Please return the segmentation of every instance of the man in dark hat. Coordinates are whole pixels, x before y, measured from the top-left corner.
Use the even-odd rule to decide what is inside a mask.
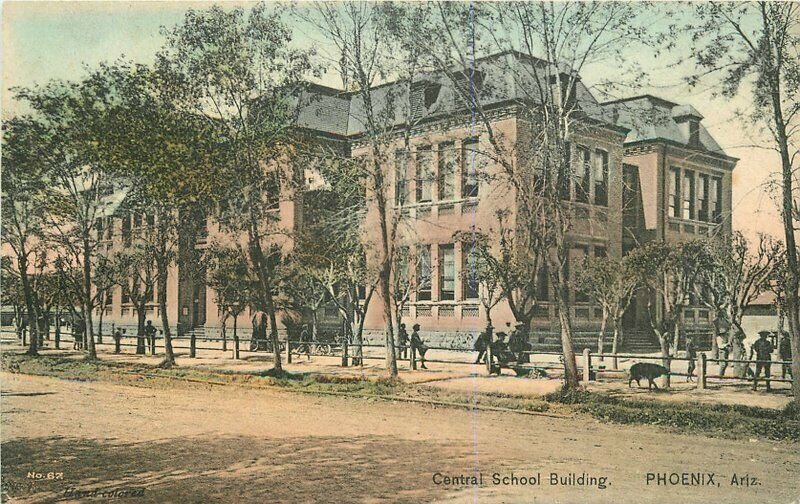
[[[119,354],[121,351],[121,339],[123,335],[126,331],[126,329],[120,329],[118,326],[113,333],[114,345],[115,345],[114,352],[115,354]]]
[[[717,334],[716,341],[718,351],[719,367],[720,368],[719,375],[723,377],[728,366],[727,360],[732,347],[729,338],[730,325],[724,317],[719,317],[714,322]]]
[[[484,331],[480,333],[473,346],[474,350],[478,352],[478,356],[474,363],[479,364],[483,358],[485,360],[486,353],[488,346],[492,343],[493,327],[490,321],[486,327]]]
[[[752,359],[755,352],[756,358],[756,368],[753,380],[753,391],[757,389],[758,378],[762,370],[764,371],[766,384],[766,390],[770,392],[771,355],[774,349],[773,345],[769,340],[770,331],[763,330],[759,332],[759,339],[751,346],[750,359]]]
[[[407,332],[405,323],[401,323],[399,327],[398,334],[399,358],[403,359],[407,359],[408,349],[409,337]]]
[[[415,323],[412,328],[413,329],[410,340],[410,344],[412,353],[412,361],[414,355],[418,354],[420,358],[420,367],[423,369],[428,369],[425,365],[425,354],[428,348],[424,344],[421,339],[419,335],[420,325]]]
[[[156,344],[155,344],[157,329],[153,325],[151,320],[147,320],[146,325],[144,329],[144,333],[146,338],[147,343],[150,348],[151,355],[155,355],[156,351]]]
[[[694,372],[697,355],[696,347],[695,347],[692,336],[687,335],[685,339],[686,357],[688,360],[687,378],[687,382],[692,381]]]
[[[498,364],[507,364],[515,359],[509,350],[506,341],[506,333],[501,331],[497,333],[497,340],[492,345],[492,359],[497,359]]]
[[[781,331],[781,337],[778,348],[780,361],[783,361],[782,366],[782,379],[786,379],[787,373],[793,379],[791,366],[792,354],[791,344],[788,331]]]

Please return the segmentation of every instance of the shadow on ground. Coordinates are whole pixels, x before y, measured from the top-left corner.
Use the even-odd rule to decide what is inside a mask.
[[[165,441],[129,443],[56,437],[7,441],[2,444],[3,501],[28,502],[56,502],[68,500],[64,493],[67,488],[112,490],[116,488],[145,488],[144,496],[134,499],[139,502],[425,502],[443,497],[445,491],[430,484],[433,472],[471,472],[470,456],[455,444],[400,440],[389,437],[359,436],[352,438],[333,437],[295,438],[280,440],[250,437],[176,438]],[[27,477],[29,471],[44,473],[52,471],[63,473],[64,480],[34,480]]]

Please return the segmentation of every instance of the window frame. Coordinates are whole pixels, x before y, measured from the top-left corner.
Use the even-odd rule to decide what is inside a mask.
[[[418,258],[416,276],[417,287],[415,296],[417,301],[432,301],[432,268],[431,245],[427,244],[417,246]],[[427,277],[425,274],[427,271]]]
[[[433,152],[430,145],[417,147],[415,170],[415,175],[416,187],[415,194],[417,203],[425,203],[433,201],[433,183],[434,179],[433,168]],[[427,155],[427,168],[423,168],[423,160]],[[424,199],[425,191],[427,189],[428,198]]]
[[[455,257],[455,249],[454,244],[440,244],[438,247],[438,278],[439,282],[438,289],[439,292],[438,301],[456,301],[456,285],[457,267]],[[450,259],[449,264],[452,273],[448,276],[448,265],[446,261],[448,254]],[[452,282],[452,289],[445,288],[448,282]]]

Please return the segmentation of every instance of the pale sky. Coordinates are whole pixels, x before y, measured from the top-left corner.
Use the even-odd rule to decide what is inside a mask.
[[[158,29],[163,25],[171,26],[180,22],[186,9],[210,6],[210,2],[30,2],[6,1],[2,4],[2,102],[4,118],[16,109],[8,88],[46,82],[52,78],[75,79],[84,75],[84,67],[115,59],[124,54],[126,58],[145,63],[150,62],[163,40]],[[630,95],[648,93],[680,103],[690,103],[705,116],[703,123],[728,155],[741,158],[734,172],[733,195],[734,228],[751,235],[757,232],[767,232],[777,237],[783,235],[776,207],[763,185],[770,175],[779,171],[779,158],[774,151],[749,147],[758,142],[750,128],[734,119],[735,109],[748,106],[746,94],[732,102],[720,98],[714,99],[709,91],[694,91],[681,81],[680,71],[665,68],[668,58],[655,60],[650,56],[646,64],[655,77],[651,87],[633,91]],[[302,45],[318,43],[322,38],[302,27],[297,33]],[[323,78],[323,83],[334,86],[340,82],[337,75],[330,73]],[[583,74],[584,81],[591,85],[591,75]],[[236,5],[225,1],[223,5]]]

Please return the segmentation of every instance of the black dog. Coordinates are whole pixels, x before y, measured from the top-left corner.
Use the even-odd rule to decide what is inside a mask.
[[[647,378],[649,382],[648,386],[648,390],[652,390],[652,387],[658,388],[654,381],[654,379],[660,376],[668,374],[668,370],[664,367],[660,365],[651,363],[637,363],[631,366],[628,372],[629,382],[629,387],[631,386],[631,382],[635,380],[640,387],[640,379]]]

